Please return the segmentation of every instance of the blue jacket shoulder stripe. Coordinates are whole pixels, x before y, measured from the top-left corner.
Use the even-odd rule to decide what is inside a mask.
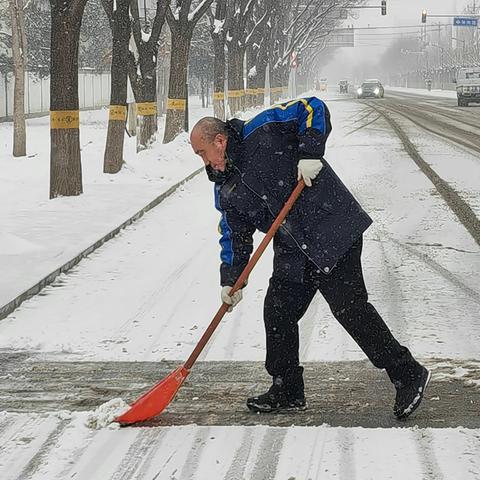
[[[243,138],[246,138],[259,128],[268,123],[280,123],[294,121],[298,124],[298,131],[301,135],[309,128],[314,128],[318,130],[323,134],[326,134],[325,103],[316,97],[311,97],[294,100],[286,103],[275,105],[264,111],[245,123],[243,130]]]

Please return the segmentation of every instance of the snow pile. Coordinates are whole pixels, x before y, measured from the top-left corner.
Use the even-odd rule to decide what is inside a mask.
[[[85,424],[88,428],[95,429],[99,429],[107,427],[113,420],[127,411],[130,407],[122,398],[115,398],[101,405],[94,411],[88,414]]]

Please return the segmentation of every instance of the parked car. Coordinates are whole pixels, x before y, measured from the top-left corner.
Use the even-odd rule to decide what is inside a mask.
[[[364,81],[361,86],[357,90],[357,98],[384,98],[384,88],[379,80],[375,79],[370,79]]]
[[[465,107],[469,105],[469,103],[480,103],[480,67],[473,67],[471,68],[461,68],[458,72],[456,82],[457,84],[456,88],[457,94],[458,106]]]

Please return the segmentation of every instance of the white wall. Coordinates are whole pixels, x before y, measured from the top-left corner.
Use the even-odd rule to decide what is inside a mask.
[[[109,105],[110,99],[110,73],[103,73],[99,74],[88,72],[79,72],[79,105],[81,109],[86,108],[92,108]],[[25,113],[49,113],[50,81],[48,77],[44,79],[38,79],[30,73],[26,73],[25,90]],[[0,119],[7,116],[11,117],[13,110],[13,96],[14,80],[13,75],[8,76],[7,85],[5,85],[5,77],[0,75]]]

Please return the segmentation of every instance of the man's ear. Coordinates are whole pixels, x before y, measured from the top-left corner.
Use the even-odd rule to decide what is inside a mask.
[[[215,136],[214,142],[218,145],[222,147],[225,147],[227,143],[227,137],[224,135],[220,133]]]

